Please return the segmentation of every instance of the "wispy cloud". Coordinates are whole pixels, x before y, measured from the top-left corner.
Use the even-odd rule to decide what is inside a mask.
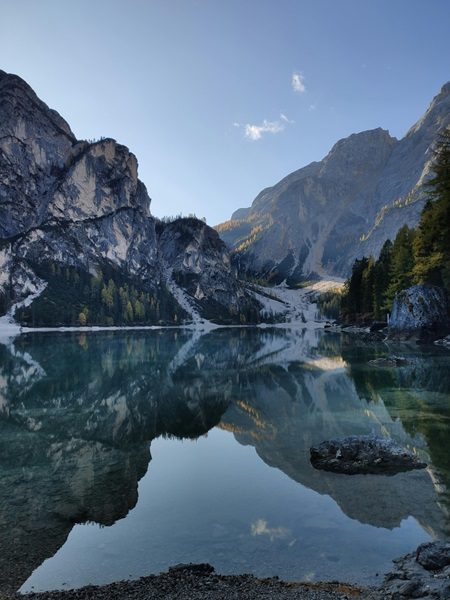
[[[304,82],[305,80],[304,76],[301,73],[295,72],[292,74],[291,83],[292,87],[295,92],[302,93],[306,91],[306,87]]]
[[[251,523],[251,536],[267,536],[272,543],[276,539],[285,539],[292,536],[292,533],[290,529],[281,526],[277,527],[269,527],[268,522],[264,519],[257,519],[255,522]]]
[[[281,113],[280,114],[280,119],[285,122],[289,124],[292,124],[296,122],[294,120],[290,120],[285,114]]]
[[[312,112],[311,111],[317,110],[315,109],[317,108],[315,104],[310,104],[308,110],[308,111]]]
[[[270,121],[264,120],[261,125],[251,124],[245,124],[245,137],[246,137],[254,141],[258,140],[262,138],[263,134],[268,133],[275,134],[280,132],[284,130],[284,124],[279,121]]]
[[[234,121],[233,126],[238,128],[243,127],[245,137],[253,141],[259,140],[266,134],[276,134],[284,131],[286,125],[294,123],[294,121],[289,119],[285,114],[281,113],[279,119],[271,121],[265,119],[259,124],[248,123],[243,125]]]

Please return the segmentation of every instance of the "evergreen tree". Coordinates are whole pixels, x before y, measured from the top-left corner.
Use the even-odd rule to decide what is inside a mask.
[[[429,190],[430,198],[422,212],[414,245],[414,266],[413,271],[415,283],[429,283],[445,287],[450,291],[450,127],[441,135],[435,154],[435,161],[433,167],[434,175],[430,180],[427,186]]]
[[[386,315],[386,294],[390,281],[390,277],[393,245],[391,241],[387,240],[382,247],[379,258],[375,265],[373,292],[373,311],[375,319],[383,319]]]
[[[387,290],[385,308],[390,310],[394,298],[396,293],[411,286],[413,282],[412,270],[414,266],[413,243],[416,232],[405,224],[398,232],[393,244],[391,257],[390,278],[390,283]]]

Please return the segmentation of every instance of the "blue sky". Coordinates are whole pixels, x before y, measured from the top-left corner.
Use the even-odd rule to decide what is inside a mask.
[[[323,157],[338,139],[358,131],[381,126],[400,138],[419,117],[443,84],[450,79],[450,0],[441,0],[91,0],[0,0],[0,69],[22,76],[46,103],[60,112],[79,138],[114,137],[138,155],[140,176],[152,197],[152,212],[158,216],[194,212],[212,225],[228,218],[236,208],[250,205],[257,193],[297,168]]]

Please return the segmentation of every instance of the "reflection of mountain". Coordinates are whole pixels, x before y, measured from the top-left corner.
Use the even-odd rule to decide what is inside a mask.
[[[178,332],[166,332],[163,337],[159,334],[133,335],[21,336],[8,350],[0,344],[0,590],[13,592],[25,581],[33,570],[62,546],[74,523],[92,521],[108,526],[124,516],[137,502],[137,483],[145,473],[150,460],[149,441],[162,434],[183,437],[198,437],[217,423],[226,406],[226,389],[220,396],[209,393],[199,370],[180,386],[173,385],[177,372],[169,377],[167,366],[189,337]]]
[[[402,519],[412,515],[433,535],[440,536],[448,529],[447,510],[439,505],[446,498],[437,493],[444,491],[436,484],[436,473],[431,470],[399,474],[393,477],[365,475],[349,477],[316,471],[309,463],[309,447],[324,440],[354,434],[367,434],[376,433],[390,436],[428,458],[430,442],[425,427],[412,428],[391,416],[395,411],[389,402],[383,402],[384,390],[376,379],[379,375],[375,369],[366,369],[374,378],[367,380],[367,387],[371,387],[372,395],[368,398],[361,394],[361,380],[355,388],[352,367],[337,356],[333,357],[332,338],[327,337],[328,355],[298,364],[292,363],[284,370],[274,364],[248,374],[247,382],[241,376],[239,393],[241,398],[231,405],[222,419],[221,427],[233,432],[240,443],[253,445],[259,455],[267,464],[279,468],[293,479],[319,492],[328,494],[336,500],[345,513],[361,522],[389,528],[399,525]],[[426,391],[432,381],[439,381],[439,386],[449,386],[448,359],[446,377],[430,359],[424,356],[417,358],[423,378],[418,378],[417,368],[401,373],[403,389],[423,382],[422,392]],[[425,401],[426,393],[422,393],[422,407],[417,407],[412,419],[420,419],[428,408]],[[448,448],[448,429],[441,429],[441,436],[447,439],[444,449]],[[365,351],[364,365],[369,357]],[[402,411],[395,413],[404,419]]]
[[[368,357],[362,348],[341,355],[340,339],[312,329],[299,330],[242,328],[217,330],[205,335],[179,330],[77,334],[29,334],[17,337],[8,347],[0,345],[0,590],[16,590],[35,568],[63,544],[74,523],[90,521],[108,525],[125,516],[137,501],[137,485],[151,461],[149,442],[159,436],[198,437],[222,420],[220,426],[233,432],[240,443],[251,444],[265,462],[284,471],[291,478],[319,492],[331,495],[350,517],[379,526],[392,527],[411,514],[426,528],[439,536],[447,524],[428,471],[415,472],[389,477],[357,476],[349,478],[313,470],[309,463],[309,446],[331,437],[376,431],[386,433],[426,455],[431,445],[426,427],[415,428],[392,419],[396,408],[394,398],[386,395],[386,373],[365,368]],[[402,389],[424,382],[424,390],[436,379],[429,374],[434,365],[424,355],[423,378],[398,370]],[[426,414],[426,394],[422,394],[422,407],[413,414]]]

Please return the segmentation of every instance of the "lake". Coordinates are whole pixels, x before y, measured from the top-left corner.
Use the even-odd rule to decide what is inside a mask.
[[[362,343],[354,339],[310,328],[220,328],[205,334],[181,329],[79,333],[28,333],[0,343],[0,591],[36,591],[77,587],[156,573],[182,562],[210,562],[221,574],[250,572],[260,576],[278,576],[290,580],[343,580],[365,584],[377,583],[390,567],[392,559],[415,548],[421,542],[450,536],[450,352],[440,348]],[[309,447],[327,439],[353,434],[378,434],[393,438],[425,459],[429,468],[391,476],[371,475],[346,476],[314,470],[309,461]],[[408,363],[394,369],[371,366],[369,360],[391,354],[402,355]]]

